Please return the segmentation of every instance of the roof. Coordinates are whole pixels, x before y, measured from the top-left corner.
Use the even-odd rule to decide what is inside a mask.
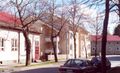
[[[20,19],[13,15],[6,12],[0,12],[0,28],[7,29],[8,31],[8,29],[21,31],[21,26]],[[30,32],[32,32],[39,33],[40,32],[40,28],[38,28],[39,26],[39,24],[36,24],[35,22],[36,26],[32,25],[29,25]],[[41,24],[43,23],[41,22],[40,22]]]
[[[120,37],[116,35],[107,35],[107,41],[120,41]],[[90,37],[92,42],[93,41],[97,41],[95,40],[99,41],[102,41],[102,35],[96,35],[98,36],[94,35],[92,35]],[[97,39],[96,40],[96,38],[97,38]]]
[[[54,18],[53,23],[52,25],[49,20],[50,18],[50,14],[49,13],[45,13],[43,16],[43,18],[42,16],[40,20],[46,23],[47,26],[52,27],[56,30],[57,30],[59,31],[63,25],[65,27],[62,28],[64,32],[66,30],[72,30],[70,29],[74,26],[71,24],[69,24],[71,23],[67,20],[63,18],[58,17],[60,16],[54,15],[53,20]],[[82,32],[88,34],[89,32],[87,30],[80,26],[75,26],[78,27],[79,27],[80,32]],[[69,27],[68,28],[68,29],[65,28]],[[62,21],[64,22],[61,22]]]
[[[16,25],[20,23],[20,20],[13,15],[10,14],[6,12],[0,12],[0,21],[11,24],[16,24]]]
[[[53,24],[49,23],[51,22],[51,17],[49,13],[44,13],[42,17],[39,19],[44,22],[45,22],[47,26],[52,27],[56,30],[62,29],[61,28],[62,24],[61,23],[61,18],[57,17],[59,16],[54,15],[53,17],[54,21],[53,19]],[[63,19],[62,18],[62,20],[63,20]]]

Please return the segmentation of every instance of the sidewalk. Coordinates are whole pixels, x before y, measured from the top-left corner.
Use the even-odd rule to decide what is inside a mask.
[[[64,61],[60,61],[56,63],[53,61],[46,61],[48,62],[43,62],[31,63],[31,65],[29,66],[25,66],[25,64],[21,64],[7,65],[0,65],[0,73],[9,73],[21,71],[32,69],[42,68],[51,67],[59,67],[59,66],[64,64]]]

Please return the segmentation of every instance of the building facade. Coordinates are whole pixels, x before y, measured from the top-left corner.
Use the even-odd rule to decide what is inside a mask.
[[[20,28],[19,30],[19,22],[14,22],[15,19],[14,19],[12,15],[9,14],[4,12],[0,12],[0,63],[3,64],[20,63],[24,63],[26,58],[25,39],[21,30]],[[40,60],[40,59],[43,54],[47,54],[49,59],[50,58],[53,59],[53,50],[51,40],[51,25],[45,21],[41,20],[39,20],[35,22],[33,26],[32,24],[29,28],[30,29],[29,38],[31,42],[31,57],[30,55],[31,61],[35,61]],[[70,27],[71,27],[69,23],[66,23],[66,24],[62,29],[60,33],[60,35],[55,38],[54,37],[54,41],[56,48],[57,55],[59,59],[64,58],[62,59],[67,59],[74,58],[74,45],[73,32]],[[89,34],[86,30],[81,27],[79,27],[78,31],[76,33],[76,58],[84,57],[89,56],[90,52],[91,52],[89,48],[90,48],[90,45]],[[54,26],[53,31],[54,33],[58,33],[60,28],[61,28],[60,26],[61,24],[60,19],[58,16],[55,21],[57,21]]]
[[[107,55],[119,55],[120,53],[120,37],[115,35],[107,35],[107,39],[106,52]],[[102,41],[101,43],[102,38],[99,34],[98,36],[92,35],[91,38],[91,54],[94,55],[95,54],[95,50],[96,50],[98,55],[102,54],[101,53],[101,47]],[[96,49],[97,46],[97,51]],[[97,42],[96,40],[97,38]]]
[[[65,56],[61,58],[67,59],[74,58],[74,44],[73,33],[74,33],[71,29],[71,24],[67,22],[62,29],[60,33],[60,35],[55,38],[54,42],[56,45],[56,46],[58,57],[58,58],[62,57],[59,55]],[[85,57],[86,57],[86,53],[88,57],[89,54],[90,56],[90,49],[89,45],[90,47],[90,42],[89,35],[88,31],[87,31],[81,27],[79,27],[78,31],[76,33],[76,58]],[[46,46],[41,46],[42,54],[46,53],[50,56],[48,57],[51,58],[49,57],[54,58],[53,54],[53,50],[51,42],[50,38],[51,40],[51,30],[52,28],[50,24],[47,24],[42,26],[43,30],[42,28],[41,41],[41,45],[45,45]],[[59,31],[60,26],[61,28],[60,18],[57,18],[60,20],[56,20],[57,22],[52,26],[56,26],[52,29],[54,29],[54,33],[60,32]]]
[[[19,25],[17,24],[18,23],[14,24],[14,20],[13,16],[12,16],[9,14],[4,12],[0,12],[0,63],[3,64],[21,63],[24,63],[26,58],[25,40],[23,34],[21,30],[17,27]],[[30,31],[29,36],[29,38],[31,42],[31,61],[34,60],[39,60],[40,56],[40,33],[32,31]]]

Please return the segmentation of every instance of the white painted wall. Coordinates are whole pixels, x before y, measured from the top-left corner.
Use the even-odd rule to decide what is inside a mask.
[[[90,44],[89,35],[80,34],[82,35],[80,36],[84,38],[81,40],[81,56],[82,58],[86,58],[86,51],[87,49],[87,56],[88,58],[91,52],[90,48]],[[86,50],[85,49],[86,47]]]
[[[31,42],[31,60],[33,58],[34,60],[35,56],[35,41],[39,41],[39,45],[40,44],[40,36],[38,35],[33,34],[29,34],[29,38]],[[21,60],[25,60],[26,59],[26,55],[25,44],[25,40],[23,34],[24,33],[20,33],[20,45],[21,43],[20,48],[20,58]],[[40,47],[41,46],[39,46],[39,47]]]
[[[74,58],[74,43],[73,32],[71,31],[69,31],[69,50],[68,50],[69,52],[68,57],[71,58],[69,59]],[[71,44],[72,46],[73,47],[70,46]],[[71,36],[72,36],[72,37],[71,38]]]
[[[13,38],[18,40],[19,41],[18,37],[19,39],[19,33],[16,31],[12,31],[8,30],[10,31],[6,30],[0,29],[0,37],[4,38],[5,40],[4,45],[5,43],[4,50],[5,51],[1,51],[0,49],[0,61],[11,61],[15,60],[18,61],[18,48],[17,51],[13,51],[11,50],[12,48],[11,39],[13,39]],[[23,62],[23,59],[25,62],[26,57],[25,42],[25,40],[22,32],[20,32],[20,45],[19,43],[20,47],[20,62]],[[35,41],[39,41],[39,45],[40,43],[40,36],[35,34],[29,34],[29,37],[31,41],[31,59],[33,56],[33,60],[35,57]]]
[[[120,41],[108,41],[106,47],[106,54],[113,55],[120,55]],[[95,41],[91,41],[91,50],[92,56],[95,52],[95,44],[96,46]],[[98,41],[97,48],[97,53],[99,53],[100,55],[101,49],[101,45],[102,45],[101,41]],[[93,50],[93,48],[94,48],[94,49]]]
[[[20,61],[25,59],[26,57],[25,44],[25,40],[23,34],[24,33],[20,33]]]
[[[76,33],[76,58],[79,58],[79,49],[80,51],[79,46],[79,33]]]
[[[18,33],[13,31],[9,31],[11,30],[7,31],[2,29],[0,29],[0,37],[4,38],[5,40],[4,45],[5,43],[4,51],[0,51],[0,61],[13,60],[18,60],[18,51],[11,51],[11,39],[14,38],[18,39]]]

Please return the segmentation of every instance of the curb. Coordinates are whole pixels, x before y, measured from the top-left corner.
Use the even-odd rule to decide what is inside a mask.
[[[60,61],[56,63],[57,62],[51,61],[47,61],[49,62],[43,62],[33,63],[32,62],[30,66],[26,66],[23,64],[15,64],[11,66],[12,65],[1,66],[0,71],[0,73],[13,73],[17,72],[22,71],[33,69],[41,68],[52,67],[59,67],[61,64],[62,66],[65,61]]]
[[[61,61],[56,63],[55,62],[47,64],[46,63],[44,64],[39,65],[39,63],[37,66],[37,63],[34,67],[34,65],[32,66],[24,67],[20,67],[18,66],[17,68],[13,68],[12,72],[14,73],[15,72],[23,71],[27,70],[40,68],[53,67],[59,67],[60,65],[64,65],[62,64],[65,62]]]

